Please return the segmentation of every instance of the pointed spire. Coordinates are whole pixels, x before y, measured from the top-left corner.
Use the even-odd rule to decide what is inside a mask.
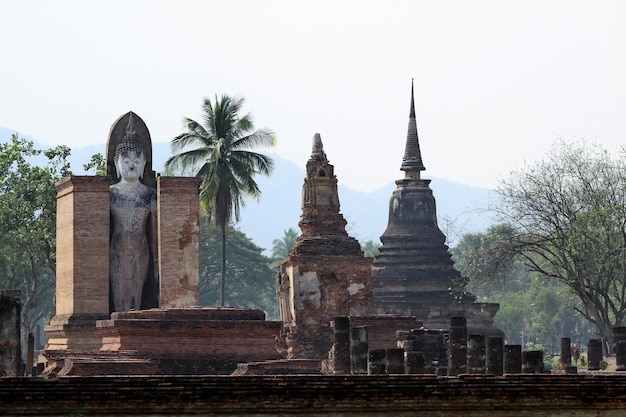
[[[312,155],[319,154],[324,154],[323,145],[321,138],[321,136],[319,133],[315,133],[312,144]]]
[[[409,176],[417,176],[419,179],[419,171],[425,170],[422,160],[417,131],[414,102],[414,93],[413,80],[412,78],[411,93],[411,102],[407,138],[404,157],[403,157],[401,169],[406,172],[408,177],[410,172],[414,174]]]
[[[132,111],[128,113],[129,115],[128,123],[126,129],[126,136],[129,137],[135,137],[136,135],[135,127],[134,126],[133,113]]]

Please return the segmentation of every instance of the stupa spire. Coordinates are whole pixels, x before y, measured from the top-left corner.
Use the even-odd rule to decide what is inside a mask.
[[[415,113],[413,80],[412,79],[411,92],[411,97],[410,112],[408,126],[407,138],[404,156],[402,161],[401,170],[405,171],[405,178],[415,178],[419,179],[421,171],[425,170],[422,160],[418,137]]]

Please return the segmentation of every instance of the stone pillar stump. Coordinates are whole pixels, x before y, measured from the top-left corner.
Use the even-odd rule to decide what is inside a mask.
[[[386,370],[387,374],[405,374],[405,353],[404,349],[400,348],[392,348],[386,350]]]
[[[368,365],[368,375],[386,374],[386,350],[384,349],[369,350]]]
[[[543,373],[544,368],[543,361],[543,352],[539,350],[534,350],[530,351],[522,351],[522,373]]]
[[[504,350],[504,374],[520,374],[522,371],[522,349],[521,345],[505,345]]]
[[[467,326],[465,317],[450,317],[449,349],[448,375],[453,376],[467,372]]]
[[[486,366],[486,347],[484,335],[469,335],[467,342],[467,372],[470,374],[484,374]]]
[[[351,372],[355,374],[368,374],[367,366],[369,345],[368,340],[368,328],[365,326],[357,326],[350,329],[350,345],[351,367]]]
[[[602,356],[602,341],[599,339],[590,339],[588,342],[588,353],[587,351],[588,359],[588,370],[600,370],[600,364]]]
[[[499,376],[503,375],[504,371],[504,342],[503,338],[499,337],[488,337],[486,345],[486,374]]]
[[[337,317],[331,321],[331,327],[334,333],[334,342],[329,353],[329,358],[325,361],[327,365],[327,371],[331,374],[350,374],[350,322],[349,317]]]
[[[560,339],[560,358],[559,362],[566,366],[572,365],[571,364],[571,338],[568,338],[564,337]]]

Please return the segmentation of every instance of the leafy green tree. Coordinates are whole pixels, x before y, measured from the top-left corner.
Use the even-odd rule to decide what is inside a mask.
[[[626,162],[623,158],[615,158],[597,145],[589,146],[584,142],[572,144],[561,142],[553,147],[545,159],[512,174],[500,184],[498,191],[501,197],[501,204],[497,209],[517,231],[507,248],[509,252],[522,257],[531,271],[558,280],[569,287],[581,302],[576,308],[589,322],[596,326],[607,348],[611,345],[612,327],[623,325],[626,312],[626,235],[625,231],[626,207]]]
[[[33,142],[14,135],[10,141],[0,145],[0,286],[6,288],[20,289],[22,298],[21,323],[23,337],[26,337],[34,325],[48,320],[52,307],[55,281],[56,215],[56,195],[55,182],[71,173],[67,160],[71,150],[63,145],[47,150],[35,149]]]
[[[380,244],[377,243],[371,240],[367,240],[361,247],[365,257],[373,258],[377,256],[379,254],[379,250]]]
[[[289,229],[284,230],[284,234],[282,239],[274,239],[272,243],[273,244],[272,251],[272,264],[274,265],[288,256],[289,252],[296,242],[299,235],[299,232],[295,229],[290,227]]]
[[[256,245],[243,233],[229,225],[228,233],[230,237],[227,243],[230,255],[227,261],[227,304],[232,306],[263,309],[269,319],[278,319],[278,304],[276,292],[276,274],[270,267],[270,259],[262,254],[263,249]],[[220,274],[221,266],[219,261],[220,245],[220,228],[209,221],[206,216],[201,216],[200,227],[199,269],[200,279],[200,305],[214,305],[219,300],[220,292]]]
[[[175,154],[166,161],[165,168],[181,172],[192,172],[203,179],[200,196],[203,209],[221,227],[221,275],[219,305],[224,305],[224,298],[226,271],[226,235],[227,227],[234,217],[235,221],[239,220],[240,207],[245,205],[246,197],[260,198],[261,192],[255,180],[256,174],[270,175],[273,170],[273,162],[271,158],[251,150],[264,146],[274,146],[274,133],[267,129],[255,129],[251,113],[240,115],[244,99],[223,95],[218,98],[216,94],[214,102],[207,98],[203,99],[203,124],[188,118],[183,119],[187,130],[172,140],[172,149]]]
[[[97,153],[91,156],[90,162],[83,164],[83,169],[87,172],[94,170],[96,175],[101,176],[106,176],[106,159],[101,153]]]
[[[469,278],[468,290],[477,296],[478,300],[486,302],[496,302],[500,304],[500,309],[494,320],[494,324],[505,333],[507,343],[523,345],[527,342],[539,343],[554,351],[558,351],[560,337],[569,336],[577,343],[585,344],[590,335],[588,322],[574,310],[580,303],[568,287],[563,284],[532,271],[525,265],[522,258],[513,255],[502,248],[506,248],[510,239],[515,236],[515,230],[508,225],[502,224],[490,227],[485,233],[473,233],[462,236],[458,245],[451,249],[456,268],[465,276]]]
[[[462,236],[458,244],[450,250],[453,255],[455,266],[465,276],[470,278],[468,290],[480,296],[490,296],[495,292],[518,289],[517,286],[524,284],[523,274],[527,274],[527,269],[513,254],[500,250],[515,235],[515,231],[509,224],[499,224],[488,228],[485,233],[469,233]]]

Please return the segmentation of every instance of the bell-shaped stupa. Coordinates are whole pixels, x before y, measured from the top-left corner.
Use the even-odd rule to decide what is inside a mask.
[[[389,216],[387,228],[380,238],[382,243],[379,255],[375,258],[372,268],[373,292],[373,313],[411,315],[423,321],[426,328],[448,328],[450,317],[466,317],[469,332],[488,335],[502,335],[501,331],[493,326],[493,318],[500,307],[496,303],[476,303],[474,296],[464,290],[467,282],[455,268],[443,233],[437,225],[436,204],[430,185],[431,180],[421,178],[421,172],[425,170],[419,144],[415,114],[413,85],[411,91],[411,103],[405,152],[400,169],[405,172],[404,178],[396,181],[397,188],[393,192],[389,205]]]

